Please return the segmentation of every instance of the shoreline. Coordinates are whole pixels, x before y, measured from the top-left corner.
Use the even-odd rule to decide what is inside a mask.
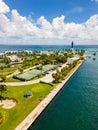
[[[60,83],[46,96],[35,108],[34,110],[33,108],[33,110],[19,125],[14,129],[17,130],[27,130],[35,121],[40,115],[44,110],[50,103],[53,99],[59,92],[64,86],[66,82],[67,84],[67,82],[73,75],[78,69],[82,64],[84,61],[81,62],[81,63],[77,65],[74,69],[68,76],[65,80],[62,81],[62,83]]]

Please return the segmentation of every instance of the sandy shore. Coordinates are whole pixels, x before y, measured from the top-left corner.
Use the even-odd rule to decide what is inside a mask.
[[[61,82],[63,83],[59,83],[56,88],[53,89],[46,97],[47,98],[44,98],[34,110],[20,123],[15,129],[16,130],[27,130],[30,126],[38,117],[43,111],[46,107],[52,100],[63,87],[64,85],[76,71],[81,65],[83,62],[79,64],[67,78],[63,81]]]

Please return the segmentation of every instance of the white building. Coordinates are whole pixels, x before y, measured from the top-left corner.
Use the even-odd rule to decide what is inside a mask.
[[[23,51],[29,53],[27,54],[32,54],[32,51],[30,50],[25,50]]]
[[[69,58],[67,60],[68,64],[72,64],[74,61],[79,59],[81,57],[77,55],[75,57]]]
[[[53,51],[41,51],[40,54],[44,54],[49,55],[53,54]]]
[[[6,57],[10,58],[11,62],[17,62],[15,61],[19,62],[22,62],[21,58],[20,58],[16,55],[11,55]]]

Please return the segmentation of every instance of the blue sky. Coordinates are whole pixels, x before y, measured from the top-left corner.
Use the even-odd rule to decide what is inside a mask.
[[[68,43],[72,40],[75,40],[77,43],[80,42],[80,44],[93,44],[91,43],[96,44],[98,43],[97,33],[98,35],[98,0],[28,0],[0,0],[0,7],[1,5],[0,14],[0,25],[0,31],[1,29],[0,35],[0,39],[1,37],[0,43],[7,44],[13,44],[13,42],[16,44],[26,44],[24,43],[33,44],[45,44],[48,40],[48,44],[54,44],[54,40],[57,44],[65,42]]]
[[[41,16],[45,16],[46,19],[50,21],[52,21],[52,19],[59,16],[64,15],[66,16],[66,22],[75,22],[80,23],[84,22],[91,16],[95,14],[98,14],[98,3],[90,0],[28,0],[30,1],[26,0],[4,0],[7,5],[12,9],[17,9],[20,14],[20,15],[28,17],[30,15],[36,19],[40,17]]]

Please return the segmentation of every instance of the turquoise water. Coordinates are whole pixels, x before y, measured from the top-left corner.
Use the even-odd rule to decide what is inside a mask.
[[[86,60],[79,69],[71,78],[59,93],[45,110],[35,122],[29,129],[30,130],[98,130],[98,52],[96,56],[97,59],[94,61],[91,59]]]
[[[68,49],[72,46],[68,45],[70,46],[62,45],[57,46],[55,45],[0,45],[0,53],[6,51],[22,50],[30,50],[35,51],[50,50],[57,50],[64,49]],[[87,50],[90,49],[88,50],[92,49],[96,49],[97,48],[98,50],[98,45],[84,45],[86,46],[80,45],[75,45],[74,48],[77,49],[83,49]]]

